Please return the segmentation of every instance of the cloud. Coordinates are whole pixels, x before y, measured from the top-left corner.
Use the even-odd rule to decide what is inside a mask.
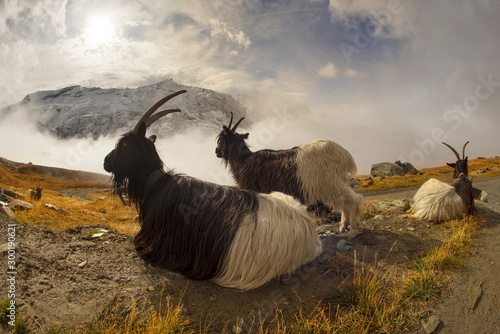
[[[413,5],[397,0],[393,1],[379,0],[329,0],[329,9],[332,21],[340,22],[349,28],[356,28],[370,36],[375,36],[378,38],[394,38],[399,39],[408,36],[414,28],[413,26],[412,13],[411,9]]]
[[[317,74],[322,77],[329,78],[335,78],[337,75],[337,70],[333,63],[330,62],[318,70]]]
[[[223,36],[230,42],[237,44],[237,45],[246,49],[250,46],[251,40],[245,34],[243,31],[238,31],[234,29],[228,28],[227,24],[218,19],[210,19],[211,33],[213,37],[219,36]]]
[[[443,2],[363,0],[260,2],[218,0],[210,2],[195,0],[187,2],[171,1],[160,2],[150,1],[48,1],[0,2],[0,69],[4,79],[0,83],[0,105],[17,102],[27,94],[38,90],[59,88],[75,84],[104,87],[134,87],[168,78],[183,83],[231,93],[259,92],[278,93],[299,100],[320,116],[315,127],[291,129],[307,140],[317,133],[351,148],[364,165],[371,159],[394,161],[401,155],[407,159],[414,150],[422,150],[418,144],[430,138],[434,129],[441,128],[453,144],[460,146],[465,140],[471,140],[470,152],[485,155],[497,155],[498,131],[494,129],[499,120],[500,90],[496,90],[466,117],[462,116],[460,127],[452,128],[459,121],[447,122],[444,118],[445,112],[474,94],[480,76],[492,75],[493,81],[500,81],[500,46],[495,42],[500,26],[496,13],[500,10],[500,2]],[[104,45],[89,47],[82,36],[91,17],[107,14],[117,33]],[[442,152],[437,144],[422,166],[439,161]],[[340,44],[354,47],[348,63]],[[291,143],[295,134],[282,135]]]
[[[343,71],[344,75],[349,78],[362,78],[367,76],[367,73],[366,73],[351,69],[347,69]]]

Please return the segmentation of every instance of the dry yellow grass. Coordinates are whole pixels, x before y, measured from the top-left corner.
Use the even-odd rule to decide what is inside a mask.
[[[41,225],[60,230],[64,230],[81,225],[89,225],[100,224],[122,233],[133,236],[139,231],[139,224],[136,220],[137,212],[135,207],[124,206],[120,200],[108,191],[112,184],[90,179],[81,179],[58,177],[47,175],[42,175],[32,171],[28,168],[9,169],[0,164],[0,188],[15,191],[23,196],[29,188],[37,186],[42,188],[42,197],[40,201],[25,200],[35,205],[33,210],[15,212],[17,220],[22,223],[33,225]],[[85,193],[85,199],[68,197],[62,194],[60,190],[81,191]],[[46,203],[56,207],[58,211],[45,207]]]

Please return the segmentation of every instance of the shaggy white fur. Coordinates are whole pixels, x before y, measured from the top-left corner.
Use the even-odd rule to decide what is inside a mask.
[[[352,156],[348,151],[338,144],[329,140],[317,140],[300,146],[297,155],[297,174],[303,190],[303,194],[307,205],[315,204],[319,201],[330,207],[330,209],[342,211],[342,219],[340,225],[340,232],[344,232],[347,225],[351,224],[351,236],[356,235],[358,224],[360,220],[360,207],[362,200],[362,196],[354,192],[349,183],[350,179],[356,175],[357,171],[356,165]]]
[[[267,283],[272,279],[284,274],[291,274],[298,268],[316,258],[322,252],[322,245],[316,230],[316,226],[313,220],[308,214],[304,206],[292,197],[278,192],[267,194],[259,194],[259,209],[256,215],[248,215],[242,222],[234,238],[220,275],[212,281],[222,286],[246,290],[257,288]]]
[[[461,198],[456,192],[454,187],[448,184],[435,179],[430,179],[422,185],[414,196],[414,206],[409,210],[410,214],[417,218],[424,219],[431,221],[445,221],[459,218],[465,208]]]

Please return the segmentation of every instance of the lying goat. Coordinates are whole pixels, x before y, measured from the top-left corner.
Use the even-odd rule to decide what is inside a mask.
[[[430,179],[421,186],[414,197],[414,205],[409,211],[415,218],[424,219],[431,221],[445,221],[457,219],[463,215],[473,215],[474,211],[474,198],[476,197],[486,201],[487,194],[480,190],[472,187],[471,181],[468,177],[468,157],[465,157],[465,148],[468,142],[463,146],[462,159],[453,147],[443,142],[443,144],[450,148],[454,153],[457,158],[456,163],[447,163],[448,166],[454,168],[453,181],[449,182],[444,182],[434,179]]]
[[[339,210],[343,212],[340,227],[340,232],[344,232],[347,225],[351,225],[350,236],[356,236],[360,213],[360,206],[362,197],[354,192],[349,183],[350,179],[357,173],[357,167],[350,153],[338,144],[328,140],[319,140],[286,150],[263,150],[252,152],[244,142],[250,134],[240,134],[235,131],[244,118],[240,119],[232,129],[233,113],[228,126],[224,126],[217,139],[216,155],[224,160],[239,187],[265,193],[277,191],[291,195],[306,205],[324,204],[332,210]]]
[[[261,194],[245,190],[221,186],[165,170],[154,144],[154,139],[145,138],[146,129],[158,118],[172,112],[181,112],[177,109],[163,111],[151,116],[164,102],[186,91],[180,91],[164,98],[151,107],[139,121],[132,132],[127,133],[117,142],[116,147],[105,158],[104,169],[113,174],[113,185],[119,196],[126,194],[138,209],[142,227],[134,239],[135,248],[142,258],[149,263],[180,273],[193,280],[211,280],[222,286],[244,290],[256,288],[283,274],[289,274],[302,265],[314,259],[320,254],[322,246],[313,221],[303,206],[291,197],[281,193]]]

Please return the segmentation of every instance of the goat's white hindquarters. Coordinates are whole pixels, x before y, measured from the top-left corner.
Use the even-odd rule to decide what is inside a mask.
[[[316,258],[322,252],[322,245],[316,230],[316,226],[313,220],[308,214],[304,206],[292,197],[278,192],[267,194],[258,194],[259,210],[254,214],[247,215],[240,224],[224,262],[224,267],[214,282],[220,285],[245,290],[256,288],[265,284],[274,278],[284,274],[291,274],[298,268]]]

